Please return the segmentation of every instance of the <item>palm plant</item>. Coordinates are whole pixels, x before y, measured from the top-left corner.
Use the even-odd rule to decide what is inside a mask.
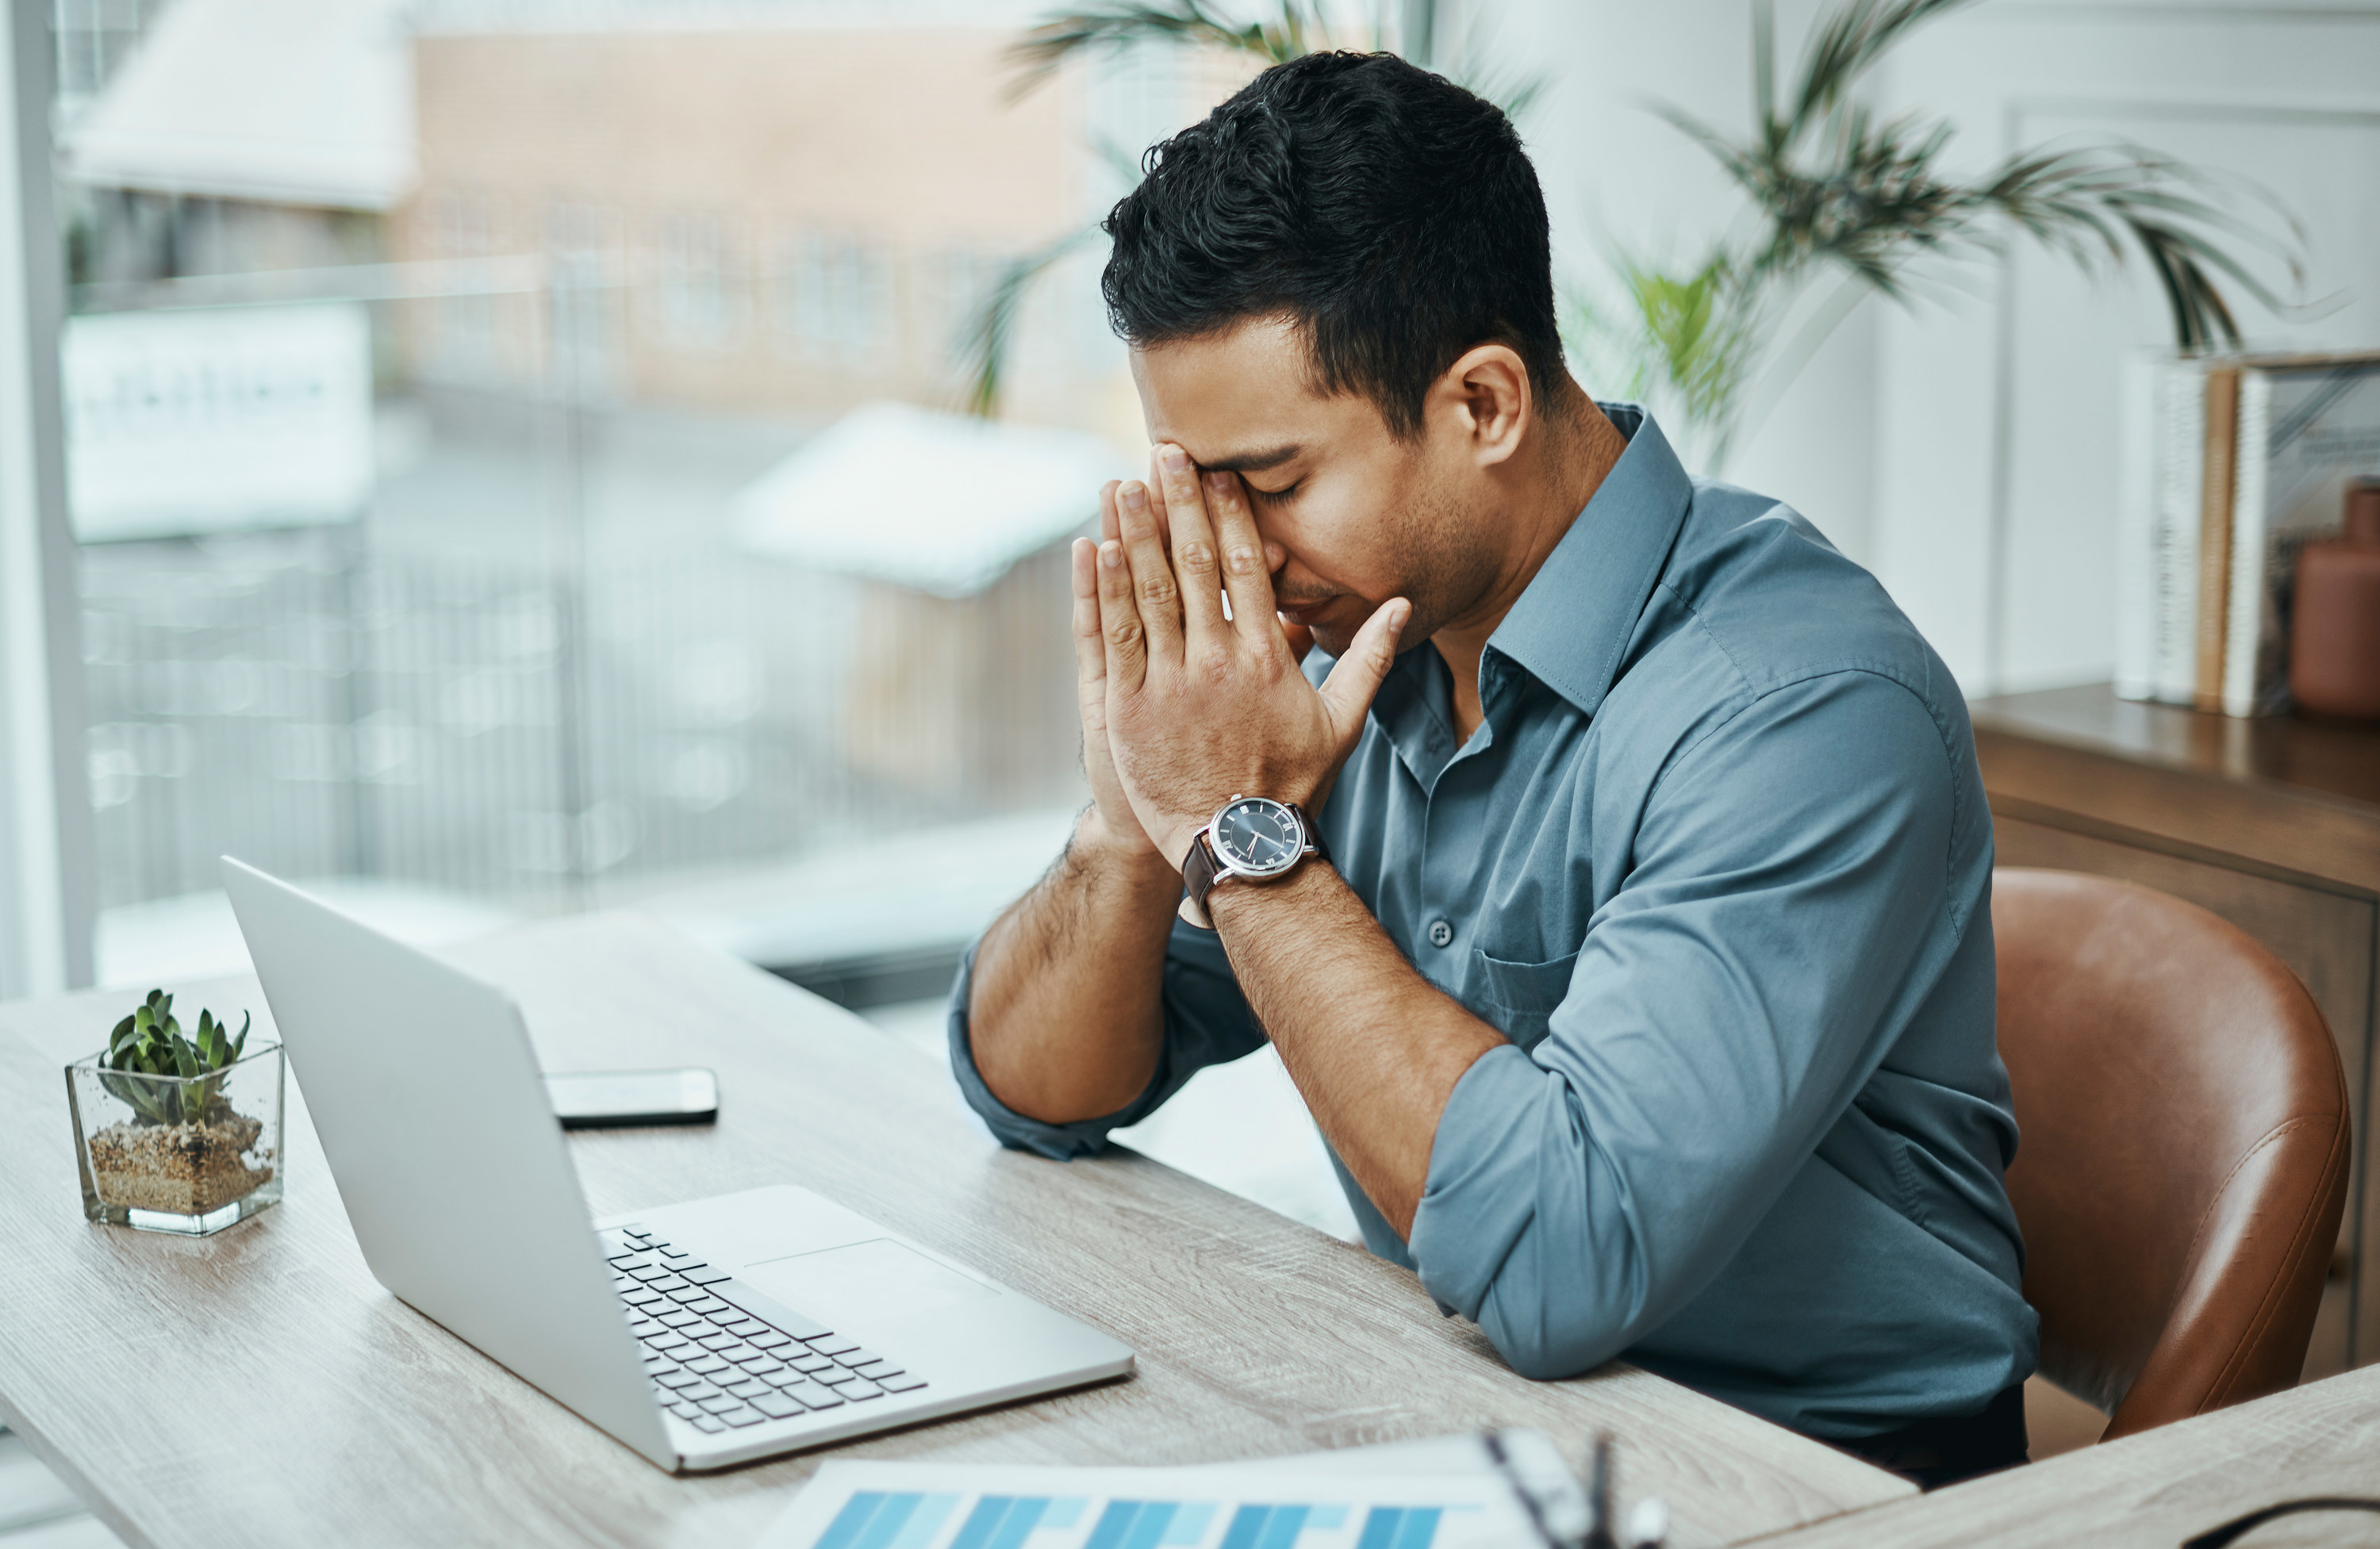
[[[1624,255],[1614,258],[1616,305],[1572,298],[1572,343],[1618,393],[1651,396],[1685,431],[1684,439],[1708,471],[1716,472],[1865,293],[1912,303],[1912,267],[1925,258],[1970,260],[1999,254],[2012,230],[2094,272],[2118,267],[2137,248],[2165,292],[2177,346],[2190,352],[2238,345],[2240,330],[2217,277],[2274,309],[2285,304],[2234,252],[2238,244],[2277,254],[2301,283],[2300,228],[2271,197],[2126,142],[2044,146],[2013,153],[1976,182],[1960,182],[1941,167],[1953,127],[1913,113],[1881,118],[1854,94],[1859,84],[1910,31],[1972,0],[1850,0],[1818,22],[1788,91],[1779,94],[1771,0],[1755,0],[1753,132],[1737,140],[1671,106],[1658,111],[1707,150],[1753,206],[1748,230],[1718,241],[1694,264],[1674,273]],[[1803,306],[1812,282],[1831,272],[1842,283],[1816,306]],[[2275,217],[2289,235],[2278,239],[2245,212],[2252,205]],[[1798,308],[1801,324],[1781,347],[1776,336]]]
[[[1111,56],[1151,42],[1211,51],[1265,68],[1335,46],[1359,46],[1377,52],[1386,47],[1386,30],[1378,18],[1356,29],[1332,23],[1323,0],[1275,0],[1259,20],[1235,21],[1203,0],[1111,0],[1085,7],[1049,14],[1008,50],[1017,72],[1010,89],[1012,101],[1030,93],[1069,62]],[[1102,234],[1087,225],[1006,264],[966,326],[961,348],[966,366],[965,408],[986,418],[996,415],[1006,382],[1006,364],[1023,306],[1036,282],[1059,263],[1092,244]],[[1458,39],[1442,72],[1519,117],[1543,89],[1542,78],[1501,73],[1484,61],[1477,33],[1466,30]],[[1138,154],[1105,145],[1094,147],[1132,185],[1143,171]]]
[[[1148,42],[1185,44],[1246,55],[1270,66],[1296,58],[1323,46],[1328,31],[1319,6],[1309,0],[1277,0],[1270,18],[1235,25],[1199,0],[1119,0],[1115,3],[1047,16],[1009,50],[1019,69],[1013,94],[1022,97],[1073,58],[1120,52]],[[1372,45],[1378,47],[1378,29],[1373,28]]]

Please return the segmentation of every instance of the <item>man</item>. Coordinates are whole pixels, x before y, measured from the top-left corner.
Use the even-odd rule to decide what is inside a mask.
[[[1642,410],[1591,402],[1561,363],[1541,191],[1512,129],[1493,106],[1391,57],[1334,54],[1279,66],[1155,153],[1145,183],[1114,210],[1105,289],[1157,448],[1151,478],[1102,491],[1103,541],[1076,543],[1074,575],[1085,765],[1095,798],[1057,865],[978,942],[953,996],[953,1063],[971,1100],[1006,1144],[1069,1158],[1149,1113],[1201,1067],[1274,1044],[1328,1140],[1366,1239],[1532,1377],[1565,1377],[1618,1356],[1935,1482],[2020,1460],[2037,1322],[2019,1292],[2022,1250],[2002,1180],[2016,1137],[1995,1039],[1989,825],[1961,698],[1949,672],[1876,585],[1785,506],[1724,485],[1693,483]]]

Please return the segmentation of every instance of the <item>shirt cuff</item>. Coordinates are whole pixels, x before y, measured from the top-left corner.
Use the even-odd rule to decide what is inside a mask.
[[[1475,1322],[1512,1249],[1526,1233],[1538,1201],[1536,1127],[1526,1116],[1549,1098],[1547,1087],[1560,1079],[1535,1063],[1520,1047],[1507,1045],[1484,1052],[1459,1079],[1439,1116],[1422,1198],[1417,1205],[1408,1247],[1423,1286],[1439,1303]]]

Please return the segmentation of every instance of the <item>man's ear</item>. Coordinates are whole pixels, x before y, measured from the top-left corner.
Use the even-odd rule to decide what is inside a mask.
[[[1450,416],[1470,447],[1477,466],[1483,468],[1506,461],[1518,450],[1525,428],[1537,411],[1526,366],[1515,350],[1502,344],[1486,344],[1464,353],[1443,373],[1433,390],[1434,407]]]

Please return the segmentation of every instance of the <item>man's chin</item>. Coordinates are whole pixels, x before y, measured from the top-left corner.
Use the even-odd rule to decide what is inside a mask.
[[[1316,647],[1334,659],[1343,657],[1352,645],[1355,631],[1329,624],[1314,626],[1312,633]]]
[[[1352,624],[1343,625],[1334,622],[1316,624],[1310,628],[1316,647],[1335,659],[1343,657],[1352,647],[1367,615],[1363,615]],[[1399,655],[1427,642],[1429,634],[1417,632],[1410,622],[1396,641]]]

